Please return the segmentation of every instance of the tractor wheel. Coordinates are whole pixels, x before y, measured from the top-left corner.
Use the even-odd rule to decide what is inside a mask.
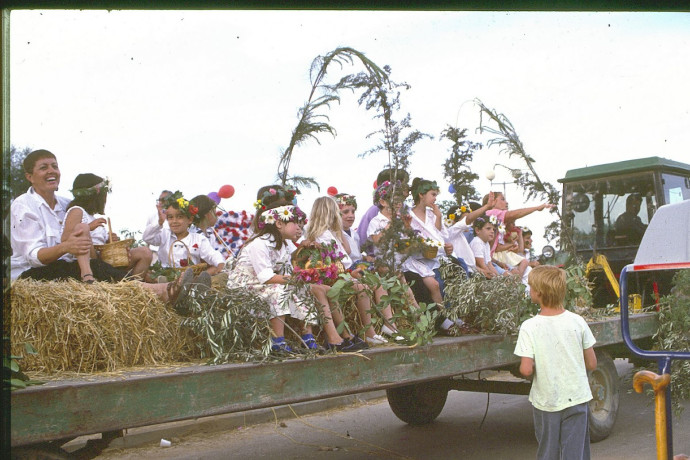
[[[441,412],[445,404],[449,388],[448,383],[444,380],[438,380],[429,382],[422,383],[393,388],[386,390],[388,402],[395,415],[401,420],[412,425],[422,425],[432,422]]]
[[[597,442],[607,438],[611,432],[615,423],[619,402],[619,380],[618,373],[612,358],[608,353],[601,351],[596,351],[598,365],[596,369],[590,373],[589,380],[593,398],[589,403],[589,426],[590,438],[592,442]]]

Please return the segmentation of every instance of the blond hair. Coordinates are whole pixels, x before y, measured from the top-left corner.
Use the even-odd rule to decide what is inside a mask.
[[[326,230],[330,230],[342,245],[343,233],[343,229],[342,220],[339,207],[335,199],[329,196],[324,196],[316,199],[313,205],[305,237],[306,241],[314,241],[323,234]]]
[[[532,269],[528,276],[528,282],[530,289],[536,292],[541,296],[542,306],[549,307],[555,307],[562,306],[564,302],[566,291],[566,274],[564,270],[555,266],[547,265],[541,265]]]

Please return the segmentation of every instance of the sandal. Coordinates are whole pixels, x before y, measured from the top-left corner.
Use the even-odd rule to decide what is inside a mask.
[[[81,276],[81,281],[86,284],[92,284],[96,281],[94,276],[92,273],[88,273]],[[85,279],[88,277],[90,277],[90,279]]]

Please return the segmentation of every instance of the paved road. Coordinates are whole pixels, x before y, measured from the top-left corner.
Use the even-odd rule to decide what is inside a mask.
[[[442,413],[434,423],[419,427],[412,427],[398,420],[390,410],[384,398],[357,405],[295,419],[283,418],[277,422],[243,427],[220,433],[197,434],[172,439],[173,445],[164,449],[153,442],[148,446],[129,449],[110,448],[101,454],[102,459],[240,459],[326,459],[330,460],[382,458],[399,459],[465,459],[469,460],[504,459],[533,459],[536,451],[530,405],[525,396],[491,394],[486,420],[481,424],[487,404],[487,394],[482,394],[452,391]],[[592,459],[656,459],[653,406],[650,397],[630,392],[630,366],[620,360],[617,365],[622,376],[621,401],[617,422],[609,439],[592,445]],[[675,453],[690,453],[690,404],[686,403],[686,411],[674,420]]]

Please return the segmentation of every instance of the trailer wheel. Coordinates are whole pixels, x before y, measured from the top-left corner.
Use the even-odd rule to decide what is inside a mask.
[[[386,390],[388,402],[395,415],[401,420],[412,425],[422,425],[432,422],[441,412],[445,404],[449,388],[448,382],[444,380],[434,381],[392,388]]]
[[[596,350],[598,365],[596,369],[590,373],[589,380],[593,398],[589,403],[589,429],[591,442],[598,442],[608,437],[612,430],[616,419],[619,402],[619,380],[618,373],[612,358],[608,353]]]

